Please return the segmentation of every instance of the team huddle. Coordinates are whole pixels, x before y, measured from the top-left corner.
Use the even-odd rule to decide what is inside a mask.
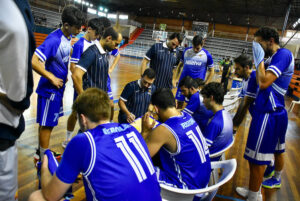
[[[253,59],[243,54],[235,59],[235,75],[243,80],[242,101],[233,119],[223,106],[224,96],[227,91],[221,83],[213,82],[214,66],[212,57],[208,51],[203,48],[204,39],[198,35],[193,38],[192,47],[186,48],[181,55],[178,50],[183,37],[178,33],[171,34],[166,42],[154,44],[147,52],[141,64],[141,78],[125,85],[118,102],[120,109],[117,123],[112,122],[114,110],[109,74],[113,71],[120,57],[118,48],[122,40],[122,34],[112,27],[108,18],[93,18],[88,21],[85,35],[71,47],[71,36],[78,34],[85,21],[82,12],[72,6],[66,6],[62,13],[62,28],[53,31],[35,51],[32,60],[33,69],[41,76],[36,92],[38,96],[37,107],[37,122],[39,126],[39,144],[35,157],[37,161],[41,161],[41,190],[32,193],[29,200],[59,200],[64,197],[81,172],[83,178],[87,200],[106,200],[155,201],[161,200],[159,182],[175,187],[185,189],[200,189],[208,186],[211,170],[211,161],[219,161],[221,157],[210,157],[210,155],[220,153],[234,142],[234,134],[249,110],[252,117],[244,158],[249,161],[250,171],[249,188],[237,188],[237,192],[251,201],[262,200],[259,187],[279,188],[281,184],[281,176],[283,165],[283,155],[285,148],[285,136],[288,120],[284,104],[284,97],[293,73],[294,62],[292,52],[279,46],[279,36],[276,30],[266,27],[260,28],[255,34],[253,45]],[[74,85],[74,101],[68,121],[66,139],[63,143],[65,150],[53,176],[49,171],[50,159],[44,153],[49,147],[51,132],[58,123],[59,117],[63,115],[62,103],[69,67]],[[131,125],[137,118],[142,118],[141,133]],[[72,138],[77,119],[80,126],[80,132]],[[263,176],[274,172],[274,176],[263,182]],[[170,89],[177,86],[177,92],[175,97]],[[114,59],[113,65],[108,64],[110,57]],[[53,153],[53,157],[60,158],[59,154]],[[150,123],[152,116],[157,120]]]

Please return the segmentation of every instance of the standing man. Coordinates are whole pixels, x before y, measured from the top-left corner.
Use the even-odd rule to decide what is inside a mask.
[[[120,110],[118,118],[119,123],[132,123],[137,117],[141,117],[142,116],[147,112],[150,105],[151,96],[155,92],[156,86],[152,85],[155,80],[155,73],[153,69],[149,68],[147,68],[144,72],[140,80],[133,81],[127,84],[122,92],[119,100],[119,104]]]
[[[66,6],[62,13],[62,21],[63,25],[61,29],[58,29],[49,34],[43,43],[36,49],[32,59],[32,65],[34,70],[41,76],[36,92],[38,94],[37,113],[37,123],[39,123],[39,148],[36,153],[35,159],[38,160],[44,155],[44,151],[48,149],[52,130],[58,123],[59,117],[63,115],[63,105],[62,103],[65,86],[67,79],[69,58],[71,49],[71,41],[72,35],[76,35],[80,32],[81,26],[84,22],[84,17],[80,10],[73,6]]]
[[[223,85],[224,91],[226,95],[227,92],[228,82],[231,71],[232,64],[229,58],[226,58],[223,64],[222,63],[223,68],[221,82]]]
[[[195,35],[192,41],[193,45],[193,46],[186,49],[184,52],[180,62],[177,68],[177,71],[175,77],[175,81],[177,81],[180,75],[179,83],[184,77],[189,76],[194,79],[199,78],[206,81],[205,82],[205,83],[209,83],[212,79],[214,74],[214,66],[212,57],[209,52],[205,49],[203,47],[204,42],[202,37],[198,35]],[[184,100],[184,96],[181,92],[180,87],[178,87],[176,95],[177,102],[177,106],[180,110],[183,106]],[[208,75],[206,78],[206,73],[208,71]],[[182,69],[182,73],[180,73],[181,71]],[[182,68],[183,65],[183,70]]]
[[[107,93],[101,90],[94,88],[90,88],[79,95],[72,107],[78,116],[80,127],[83,132],[75,136],[66,147],[63,158],[56,171],[52,177],[48,169],[48,159],[45,155],[42,166],[41,175],[42,189],[33,193],[28,200],[32,201],[37,200],[60,200],[66,192],[75,181],[78,175],[82,173],[85,187],[86,197],[88,201],[100,200],[105,201],[118,201],[122,200],[139,201],[161,201],[160,193],[160,189],[146,143],[136,129],[127,124],[109,123],[110,109],[109,99]]]
[[[105,31],[100,41],[96,40],[94,45],[90,46],[83,54],[81,58],[77,64],[72,75],[73,82],[77,93],[80,94],[86,89],[91,87],[95,87],[103,90],[107,92],[107,83],[109,68],[109,64],[107,52],[114,50],[122,40],[122,36],[115,31],[112,27],[108,27]]]
[[[25,129],[25,122],[22,113],[30,106],[30,99],[33,89],[33,81],[31,60],[35,47],[35,43],[33,34],[34,22],[28,1],[18,0],[8,0],[6,1],[0,1],[0,201],[13,201],[17,200],[16,193],[18,189],[18,157],[16,141]]]
[[[209,119],[213,116],[213,112],[209,110],[204,106],[203,101],[203,97],[198,90],[199,85],[198,84],[194,79],[189,76],[186,76],[181,80],[179,84],[179,88],[181,92],[188,101],[186,107],[182,110],[185,112],[191,115],[195,120],[199,126],[202,132],[204,133]]]
[[[76,65],[80,59],[82,54],[86,49],[92,45],[93,45],[93,41],[97,39],[102,32],[103,32],[104,28],[100,19],[98,18],[94,18],[88,21],[88,27],[86,32],[84,36],[79,39],[73,46],[72,53],[70,60],[70,71],[73,73],[74,70]],[[70,140],[71,138],[76,124],[77,118],[75,113],[70,113],[72,114],[68,117],[67,124],[67,130],[66,139],[62,144],[63,148],[65,148],[67,144]],[[77,97],[77,93],[74,87],[74,96],[73,101],[75,101]]]
[[[178,53],[177,48],[180,44],[182,41],[182,36],[178,33],[172,33],[174,34],[170,35],[167,41],[163,43],[155,43],[147,52],[144,59],[143,60],[141,66],[141,75],[142,75],[147,67],[147,65],[150,61],[150,68],[154,69],[156,74],[156,78],[154,84],[157,88],[167,88],[172,89],[173,70],[174,70],[178,62]]]
[[[248,201],[255,201],[260,199],[260,189],[261,183],[264,187],[271,188],[280,188],[281,184],[281,176],[284,164],[285,138],[288,122],[287,112],[285,109],[284,96],[288,88],[294,69],[294,59],[292,53],[288,50],[279,46],[279,35],[276,29],[268,27],[262,27],[254,34],[253,51],[253,57],[256,68],[256,78],[259,86],[259,90],[255,102],[254,112],[250,128],[244,158],[249,161],[250,171]],[[269,163],[275,156],[275,175],[270,179],[266,180],[262,183],[265,168]],[[264,57],[269,58],[264,63]]]
[[[155,121],[150,126],[149,119],[150,113],[146,113],[142,120],[142,135],[146,142],[151,156],[152,157],[157,153],[159,153],[162,169],[157,168],[157,174],[159,182],[185,189],[194,189],[205,188],[209,181],[211,168],[208,148],[200,129],[195,121],[189,114],[180,112],[176,108],[175,99],[170,89],[159,89],[151,96],[151,102],[153,105],[154,110],[163,123],[154,129]]]
[[[224,92],[222,87],[220,83],[212,82],[204,86],[204,88],[200,91],[203,96],[203,102],[207,109],[212,111],[214,114],[210,120],[204,132],[204,136],[209,147],[210,154],[214,154],[220,152],[221,152],[233,142],[233,124],[232,119],[230,115],[224,108],[222,104],[224,99]],[[214,160],[219,160],[219,156],[218,158],[214,158]]]

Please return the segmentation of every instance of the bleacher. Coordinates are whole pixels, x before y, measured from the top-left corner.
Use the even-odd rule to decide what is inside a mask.
[[[32,12],[35,20],[35,24],[38,25],[42,25],[47,27],[56,28],[57,28],[61,21],[61,15],[60,13],[48,10],[37,7],[31,6]]]

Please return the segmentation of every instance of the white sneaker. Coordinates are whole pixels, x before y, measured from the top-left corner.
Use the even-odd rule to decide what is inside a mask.
[[[236,190],[237,194],[238,194],[243,197],[246,198],[248,197],[249,189],[245,187],[237,187]],[[263,201],[263,198],[261,192],[260,192],[257,198],[257,201]],[[248,201],[248,199],[246,200]]]
[[[62,142],[62,148],[63,146],[64,150],[69,142],[69,140],[66,140]]]

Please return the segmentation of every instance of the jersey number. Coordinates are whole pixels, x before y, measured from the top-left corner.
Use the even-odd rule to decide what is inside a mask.
[[[121,149],[122,152],[130,164],[134,171],[140,183],[145,180],[147,179],[144,169],[138,159],[129,146],[124,137],[125,136],[121,136],[114,139],[116,143],[116,146]],[[154,168],[149,157],[148,157],[147,153],[138,138],[134,132],[132,132],[126,135],[126,136],[130,142],[138,152],[144,161],[151,175],[155,172]]]

